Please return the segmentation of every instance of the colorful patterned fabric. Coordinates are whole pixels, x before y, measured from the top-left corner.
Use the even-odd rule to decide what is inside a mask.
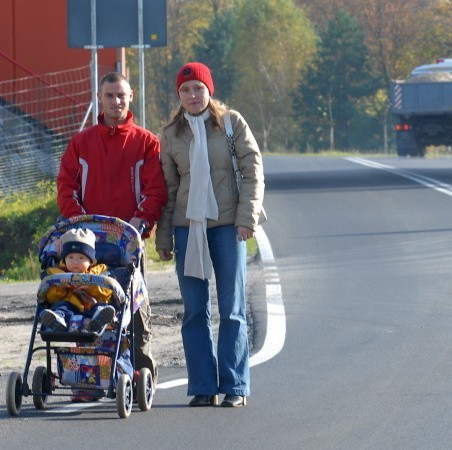
[[[111,368],[111,357],[104,355],[90,355],[67,353],[59,353],[58,358],[61,379],[60,380],[61,384],[76,387],[85,387],[83,386],[99,387],[105,389],[109,387]]]
[[[103,335],[98,337],[94,344],[79,344],[73,347],[61,347],[54,350],[58,356],[57,361],[58,374],[61,380],[61,384],[78,388],[89,386],[104,389],[109,388],[109,381],[111,372],[112,358],[114,351],[116,336],[115,331],[105,331]],[[132,379],[133,375],[133,370],[130,358],[129,343],[126,337],[122,336],[117,363],[117,369],[118,373],[127,373]]]
[[[60,283],[72,286],[95,285],[107,287],[113,290],[116,307],[125,301],[131,301],[132,306],[132,314],[136,312],[144,301],[148,301],[148,293],[141,266],[144,256],[144,244],[137,230],[128,223],[118,218],[99,215],[85,215],[62,220],[48,230],[41,240],[39,246],[39,259],[43,269],[57,265],[62,249],[60,236],[70,229],[79,228],[88,228],[96,234],[96,258],[98,263],[106,264],[113,274],[116,268],[123,268],[133,266],[133,269],[127,269],[128,277],[119,277],[117,282],[114,276],[110,277],[104,275],[82,274],[57,274],[48,276],[43,279],[38,291],[38,302],[44,302],[45,294],[50,286]],[[129,298],[131,290],[134,298]]]
[[[117,246],[119,251],[119,259],[116,266],[126,266],[131,263],[138,265],[144,251],[144,244],[137,230],[131,225],[120,219],[113,217],[98,215],[84,215],[62,220],[48,230],[41,240],[39,246],[39,259],[44,268],[47,268],[52,258],[58,260],[62,250],[60,236],[70,229],[77,228],[87,228],[94,232],[96,236],[96,255],[105,243],[113,246]],[[108,262],[97,261],[112,266]]]

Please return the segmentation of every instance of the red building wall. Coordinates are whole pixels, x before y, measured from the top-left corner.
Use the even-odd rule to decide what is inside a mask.
[[[0,0],[1,7],[0,18],[0,81],[9,80],[30,76],[29,70],[32,74],[42,74],[61,71],[83,66],[89,65],[91,60],[91,50],[69,48],[67,32],[67,0]],[[121,52],[114,49],[98,49],[98,64],[110,70],[121,70]]]

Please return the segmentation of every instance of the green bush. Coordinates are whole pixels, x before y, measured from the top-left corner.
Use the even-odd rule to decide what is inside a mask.
[[[5,280],[27,280],[38,279],[40,271],[38,256],[38,245],[41,238],[47,229],[56,222],[58,215],[58,210],[55,199],[56,188],[54,182],[40,182],[32,194],[16,193],[0,200],[0,276]]]

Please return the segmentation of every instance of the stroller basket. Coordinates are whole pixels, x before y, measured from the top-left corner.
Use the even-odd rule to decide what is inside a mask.
[[[56,348],[58,372],[60,377],[60,384],[72,386],[71,387],[89,388],[97,387],[103,389],[108,389],[109,385],[112,365],[112,359],[114,355],[116,340],[116,334],[112,331],[106,331],[102,336],[97,338],[96,344],[95,348],[82,346],[65,348],[64,347]],[[122,373],[126,373],[133,378],[133,370],[130,358],[127,339],[123,336],[121,339],[119,355],[117,362],[118,370]]]

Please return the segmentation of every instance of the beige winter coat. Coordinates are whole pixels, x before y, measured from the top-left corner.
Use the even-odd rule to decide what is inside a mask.
[[[255,230],[257,225],[262,205],[264,193],[264,178],[261,154],[257,143],[249,127],[242,116],[236,111],[230,110],[238,161],[243,178],[240,193],[238,191],[225,132],[214,129],[211,117],[206,120],[207,143],[212,184],[219,211],[218,221],[208,220],[207,228],[232,224]],[[187,122],[181,135],[176,138],[174,125],[165,129],[161,137],[161,160],[168,191],[168,200],[158,224],[156,234],[156,249],[173,250],[173,227],[180,226],[189,227],[189,220],[185,218],[186,212],[190,182],[189,148],[193,135]]]

